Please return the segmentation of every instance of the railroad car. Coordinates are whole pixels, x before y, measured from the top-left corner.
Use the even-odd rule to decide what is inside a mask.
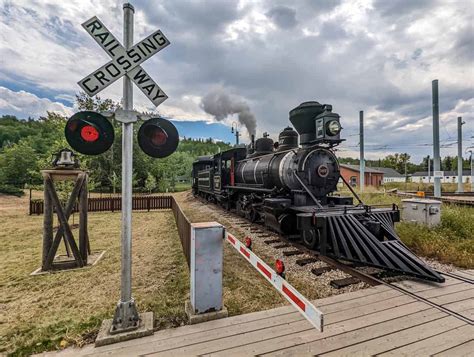
[[[267,228],[292,239],[300,239],[307,247],[331,258],[384,269],[442,283],[444,278],[412,253],[400,240],[394,228],[394,223],[400,221],[400,211],[395,204],[387,206],[365,205],[340,174],[340,165],[335,153],[337,147],[342,141],[340,115],[332,111],[332,106],[314,101],[308,101],[289,111],[289,119],[294,128],[288,127],[282,130],[276,143],[266,134],[256,140],[252,137],[251,145],[238,146],[212,156],[200,157],[193,164],[193,193],[221,206],[228,210],[233,210],[250,221],[264,224]],[[340,183],[347,185],[353,195],[344,195],[337,191]]]

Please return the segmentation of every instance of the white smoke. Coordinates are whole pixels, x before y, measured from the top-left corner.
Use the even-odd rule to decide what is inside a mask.
[[[238,114],[238,121],[245,126],[249,134],[249,138],[252,134],[256,135],[256,119],[245,100],[239,97],[229,94],[222,88],[216,88],[204,96],[201,101],[201,108],[207,113],[213,115],[216,120],[221,121],[230,115],[234,114]]]

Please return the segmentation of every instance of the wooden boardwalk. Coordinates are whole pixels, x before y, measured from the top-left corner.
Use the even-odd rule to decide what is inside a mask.
[[[97,348],[90,346],[80,349],[69,349],[58,353],[65,356],[134,356],[138,355],[153,356],[213,355],[220,356],[243,355],[316,355],[339,356],[344,355],[423,356],[427,355],[446,356],[474,356],[474,326],[425,303],[386,286],[379,286],[359,291],[335,296],[315,301],[315,305],[324,312],[325,328],[323,333],[318,332],[293,308],[288,306],[195,325],[189,325],[178,328],[158,331],[152,336]],[[452,278],[447,278],[444,284],[407,281],[397,284],[402,287],[471,319],[474,319],[474,285]],[[473,280],[474,271],[456,272]]]

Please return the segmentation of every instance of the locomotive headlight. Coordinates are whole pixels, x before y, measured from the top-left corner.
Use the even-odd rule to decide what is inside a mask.
[[[335,136],[340,133],[341,129],[341,126],[338,120],[332,120],[327,123],[327,134],[333,136]]]

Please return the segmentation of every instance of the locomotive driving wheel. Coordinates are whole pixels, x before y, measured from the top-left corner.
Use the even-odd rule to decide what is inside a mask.
[[[320,239],[320,235],[319,230],[315,229],[311,229],[313,230],[307,230],[303,231],[302,237],[304,245],[308,248],[313,250],[317,248],[319,245]]]

